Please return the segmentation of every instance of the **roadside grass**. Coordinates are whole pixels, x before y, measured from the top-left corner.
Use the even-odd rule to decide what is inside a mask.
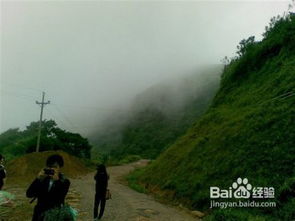
[[[138,177],[144,172],[144,168],[137,168],[131,173],[127,174],[124,178],[127,182],[129,187],[133,189],[138,192],[143,193],[148,193],[148,190],[144,188],[144,186],[138,183]]]

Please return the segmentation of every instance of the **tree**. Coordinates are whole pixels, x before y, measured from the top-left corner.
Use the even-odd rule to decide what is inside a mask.
[[[21,138],[22,135],[20,131],[19,132],[19,128],[12,128],[14,129],[9,129],[1,134],[0,137],[0,150],[3,147],[13,144],[17,139]]]
[[[237,47],[238,50],[237,53],[239,57],[243,56],[251,46],[253,46],[255,42],[255,36],[251,36],[247,39],[242,39],[244,40],[240,41],[238,46]]]
[[[57,150],[62,150],[78,157],[85,158],[90,158],[91,145],[89,144],[88,140],[77,133],[72,133],[62,129],[58,127],[55,121],[51,120],[45,120],[42,122],[41,135],[41,140],[40,151]],[[0,135],[0,151],[4,148],[6,152],[9,151],[13,154],[17,152],[22,153],[28,152],[26,153],[34,152],[36,147],[37,137],[37,133],[39,125],[38,122],[33,122],[23,131],[19,131],[19,129],[10,129]]]

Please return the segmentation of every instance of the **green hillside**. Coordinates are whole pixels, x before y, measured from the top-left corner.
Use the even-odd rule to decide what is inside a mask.
[[[146,168],[130,175],[130,181],[137,178],[139,183],[147,189],[154,192],[160,189],[166,198],[184,203],[191,208],[204,211],[210,215],[206,219],[219,220],[295,220],[295,92],[295,15],[290,15],[273,19],[264,34],[263,40],[258,42],[252,37],[242,41],[238,47],[238,56],[232,59],[226,67],[222,76],[221,86],[208,110],[190,129],[186,134],[179,139]],[[227,189],[239,177],[246,177],[253,186],[274,186],[275,193],[276,208],[249,208],[219,209],[209,210],[210,205],[209,186],[216,186]]]
[[[113,115],[108,126],[104,126],[104,134],[95,134],[96,141],[92,141],[100,151],[105,150],[111,150],[110,154],[112,158],[123,160],[128,158],[131,159],[137,156],[144,158],[154,159],[180,136],[184,134],[193,123],[206,109],[212,100],[218,88],[220,80],[220,74],[222,66],[218,65],[205,68],[205,70],[193,75],[187,76],[183,78],[153,86],[137,96],[132,104],[125,122],[120,126],[111,124],[121,120]],[[108,130],[110,127],[113,131]]]

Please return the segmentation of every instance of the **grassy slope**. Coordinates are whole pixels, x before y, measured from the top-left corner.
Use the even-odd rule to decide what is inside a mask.
[[[279,22],[263,41],[254,45],[252,49],[229,65],[223,74],[223,78],[221,87],[208,111],[203,116],[187,133],[176,142],[145,170],[136,172],[140,183],[144,183],[147,189],[160,188],[168,193],[167,197],[185,202],[189,207],[206,210],[209,206],[209,186],[218,186],[227,189],[237,177],[247,177],[253,186],[274,186],[276,190],[277,209],[267,210],[250,209],[234,210],[215,211],[215,220],[231,220],[236,216],[240,219],[257,215],[264,217],[264,213],[269,213],[274,219],[291,220],[294,216],[295,200],[290,197],[294,194],[295,174],[295,95],[283,98],[277,97],[288,92],[295,93],[295,20],[293,15],[292,21]]]

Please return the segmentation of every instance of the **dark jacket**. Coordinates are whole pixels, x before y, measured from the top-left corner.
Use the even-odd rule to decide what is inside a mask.
[[[59,207],[64,204],[64,200],[67,193],[69,189],[70,183],[71,182],[67,179],[61,174],[59,175],[60,179],[54,182],[50,190],[51,191],[48,191],[49,187],[49,183],[50,179],[48,178],[42,179],[44,180],[36,179],[34,180],[27,190],[26,195],[30,198],[37,198],[37,204],[34,209],[33,221],[41,221],[43,220],[42,213],[50,209],[55,207]]]
[[[0,165],[0,190],[1,190],[4,183],[3,181],[6,176],[6,172],[4,166],[2,165]]]
[[[108,184],[109,175],[104,173],[96,173],[96,174],[94,178],[96,181],[96,197],[105,198],[107,188]]]

